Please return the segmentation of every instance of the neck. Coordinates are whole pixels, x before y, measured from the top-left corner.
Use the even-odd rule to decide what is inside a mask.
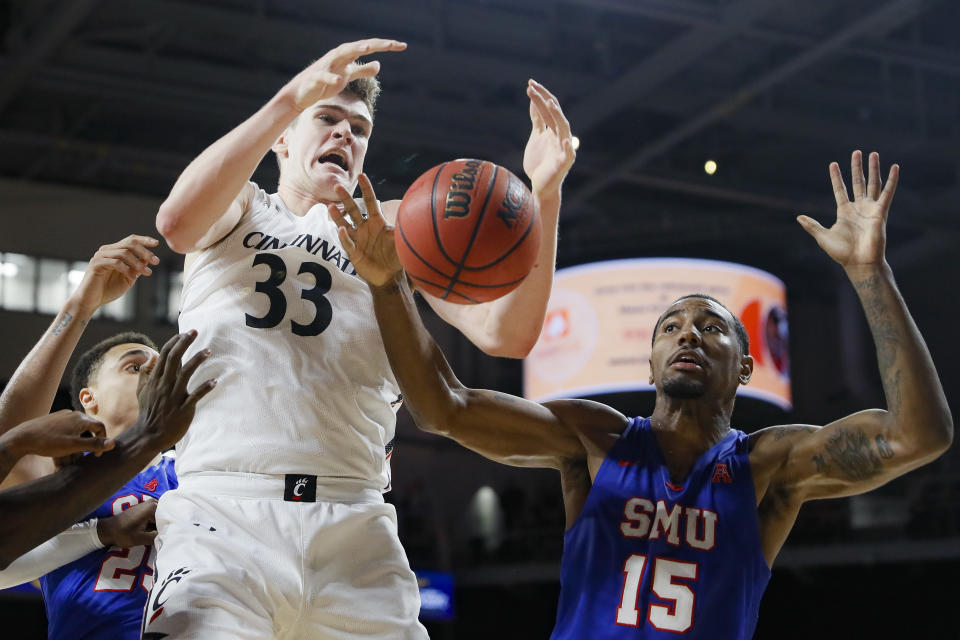
[[[281,176],[280,182],[277,186],[277,193],[285,206],[296,215],[305,216],[312,206],[319,204],[340,204],[340,199],[335,195],[318,193],[314,186],[303,184],[298,184],[294,181],[286,180]]]
[[[733,408],[733,401],[720,406],[697,399],[675,399],[658,393],[651,423],[654,430],[678,443],[683,443],[691,448],[705,451],[721,440],[730,431],[730,420]]]

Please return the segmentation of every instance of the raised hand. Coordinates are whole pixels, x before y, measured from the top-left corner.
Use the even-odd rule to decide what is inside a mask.
[[[167,341],[162,348],[158,359],[141,369],[138,391],[140,414],[137,422],[132,428],[139,429],[139,435],[150,439],[151,446],[163,450],[174,446],[185,434],[194,415],[196,404],[216,386],[216,380],[212,379],[201,382],[192,392],[188,392],[187,387],[191,377],[201,363],[209,357],[210,351],[205,349],[196,353],[186,364],[181,363],[183,355],[198,334],[192,330],[186,333],[179,334]]]
[[[97,532],[101,542],[105,546],[129,547],[145,545],[152,545],[157,535],[155,520],[155,514],[158,503],[154,500],[147,500],[123,511],[115,516],[98,519],[97,526]]]
[[[838,164],[831,163],[829,170],[837,207],[837,220],[828,230],[810,217],[802,215],[796,218],[803,228],[814,237],[821,248],[833,259],[847,269],[880,265],[884,262],[885,248],[885,225],[899,176],[899,167],[895,164],[891,166],[886,185],[881,185],[878,153],[874,152],[869,155],[868,180],[864,180],[861,151],[853,151],[851,159],[851,171],[854,200],[850,201]]]
[[[565,117],[558,101],[544,86],[531,79],[528,84],[527,93],[530,99],[531,134],[526,146],[523,161],[523,168],[531,182],[534,193],[540,195],[558,195],[563,181],[573,164],[576,156],[569,123]]]
[[[286,86],[296,107],[301,111],[318,101],[338,95],[350,82],[356,79],[376,76],[380,69],[379,62],[375,61],[359,64],[355,63],[358,57],[370,54],[393,51],[403,51],[406,47],[406,43],[388,39],[373,38],[341,44],[307,67],[291,80]]]
[[[114,442],[106,438],[106,430],[102,423],[80,412],[67,410],[61,410],[25,422],[12,429],[5,435],[5,439],[15,444],[14,449],[21,455],[30,454],[56,458],[89,452],[99,455],[114,448]]]
[[[141,275],[149,276],[152,272],[151,265],[159,264],[159,258],[149,249],[158,245],[158,240],[149,236],[131,235],[118,242],[101,246],[91,259],[80,284],[72,295],[79,303],[80,307],[92,314],[100,307],[118,298],[128,291]]]
[[[328,212],[339,228],[338,232],[341,243],[359,276],[372,286],[381,286],[389,281],[402,269],[394,243],[394,227],[388,224],[383,217],[370,181],[365,174],[361,174],[358,181],[363,197],[366,213],[361,211],[349,193],[341,186],[336,187],[343,211],[336,205],[328,205]],[[345,219],[344,214],[350,215],[350,222]]]

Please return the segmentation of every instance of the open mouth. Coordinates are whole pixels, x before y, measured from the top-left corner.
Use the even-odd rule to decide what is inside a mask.
[[[330,152],[318,158],[317,162],[321,164],[328,163],[332,164],[338,167],[342,170],[346,172],[348,171],[348,167],[346,159],[344,156],[337,152]]]
[[[700,355],[692,351],[685,351],[675,356],[671,361],[671,365],[678,365],[677,368],[688,369],[700,369],[704,368],[704,361]]]

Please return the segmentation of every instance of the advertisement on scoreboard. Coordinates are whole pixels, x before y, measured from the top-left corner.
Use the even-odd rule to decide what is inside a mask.
[[[649,258],[598,262],[557,270],[543,330],[533,351],[524,362],[524,395],[537,402],[563,397],[578,397],[618,392],[653,390],[648,380],[652,333],[658,316],[676,299],[689,293],[703,293],[715,297],[740,318],[748,332],[755,369],[750,385],[740,387],[737,394],[757,398],[789,410],[791,406],[785,283],[769,273],[744,265],[700,259]]]

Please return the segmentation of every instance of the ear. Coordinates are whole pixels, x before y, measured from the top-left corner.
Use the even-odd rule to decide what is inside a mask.
[[[747,355],[742,358],[740,363],[739,380],[739,385],[747,385],[751,379],[754,367],[754,360],[752,356]]]
[[[271,150],[277,155],[278,159],[288,157],[288,136],[290,131],[289,126],[272,145]]]
[[[649,361],[648,359],[649,370],[649,372],[650,370],[648,383],[652,386],[654,386],[654,381],[653,370],[652,359],[650,359]]]
[[[92,390],[86,387],[79,392],[79,396],[80,403],[86,413],[90,415],[95,415],[98,407],[95,396]]]

